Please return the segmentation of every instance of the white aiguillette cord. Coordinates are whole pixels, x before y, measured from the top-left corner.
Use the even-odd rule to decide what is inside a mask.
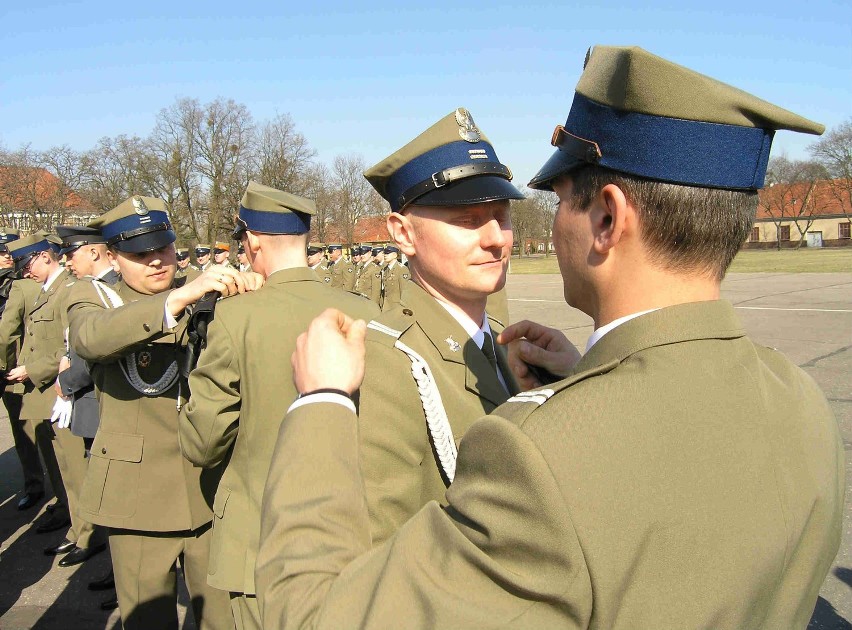
[[[159,380],[153,383],[146,382],[138,372],[136,356],[135,352],[124,357],[123,361],[119,361],[119,365],[128,383],[139,393],[148,397],[156,397],[171,388],[178,379],[179,371],[178,362],[173,360]],[[100,281],[93,280],[92,283],[105,307],[110,308],[117,308],[125,304],[118,293]],[[178,380],[177,410],[181,410],[181,384]]]

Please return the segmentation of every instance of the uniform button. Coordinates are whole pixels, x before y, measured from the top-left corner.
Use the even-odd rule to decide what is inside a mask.
[[[143,324],[143,328],[146,332],[150,332],[150,328],[149,324],[145,323]]]
[[[101,449],[101,453],[104,454],[108,453],[107,452],[107,450],[105,447]]]
[[[407,308],[406,308],[401,312],[405,315],[409,316],[413,316],[413,311]]]

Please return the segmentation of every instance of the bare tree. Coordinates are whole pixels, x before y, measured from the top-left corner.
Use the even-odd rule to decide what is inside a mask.
[[[786,222],[793,222],[800,236],[795,249],[801,248],[807,231],[813,223],[818,213],[814,198],[814,193],[818,182],[826,176],[825,169],[818,163],[811,161],[792,161],[782,156],[771,159],[768,166],[766,180],[768,187],[760,196],[760,205],[766,210],[776,227],[776,238],[777,248],[781,249],[781,227]]]
[[[327,167],[321,164],[314,164],[307,170],[306,177],[305,196],[315,201],[317,211],[311,222],[311,241],[325,243],[329,235],[329,228],[334,216],[335,192],[331,184],[331,177]]]
[[[514,236],[514,242],[518,245],[519,257],[529,253],[526,250],[526,240],[535,235],[539,221],[537,215],[535,200],[528,195],[524,200],[511,200],[510,205],[512,225]],[[524,190],[524,195],[528,194],[528,191]]]
[[[554,192],[539,190],[525,191],[532,202],[536,218],[535,232],[537,236],[541,236],[544,240],[545,248],[545,255],[549,256],[551,248],[554,218],[555,218],[557,198]]]
[[[332,206],[332,215],[339,231],[339,236],[347,243],[353,243],[354,226],[359,219],[366,216],[374,216],[382,213],[383,201],[363,176],[366,166],[363,157],[359,155],[339,155],[334,160],[331,174],[333,191],[331,200]]]
[[[820,139],[809,147],[809,151],[814,159],[818,161],[825,169],[830,179],[827,184],[832,195],[838,202],[846,219],[850,221],[850,214],[846,209],[850,207],[852,200],[852,117],[850,119],[831,130]]]
[[[289,114],[278,114],[275,118],[265,123],[259,131],[256,151],[257,169],[257,177],[261,183],[299,195],[305,196],[313,184],[312,161],[316,154],[315,150],[311,149],[305,137],[297,131]]]
[[[96,208],[102,212],[108,211],[133,194],[156,195],[158,191],[151,185],[150,159],[145,142],[137,136],[120,135],[115,138],[104,137],[100,139],[97,146],[81,156],[82,172],[80,187]]]

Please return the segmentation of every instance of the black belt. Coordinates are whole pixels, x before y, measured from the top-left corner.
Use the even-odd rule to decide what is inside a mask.
[[[479,175],[490,174],[500,175],[511,181],[512,175],[510,169],[503,164],[491,162],[482,162],[474,164],[469,164],[450,168],[432,174],[430,178],[412,186],[399,196],[399,207],[404,208],[408,203],[425,194],[455,181]]]

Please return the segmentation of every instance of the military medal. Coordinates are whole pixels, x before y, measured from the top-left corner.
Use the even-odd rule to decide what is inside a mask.
[[[451,336],[444,340],[448,345],[451,351],[454,352],[458,352],[460,348],[460,344],[456,341],[455,341]]]

